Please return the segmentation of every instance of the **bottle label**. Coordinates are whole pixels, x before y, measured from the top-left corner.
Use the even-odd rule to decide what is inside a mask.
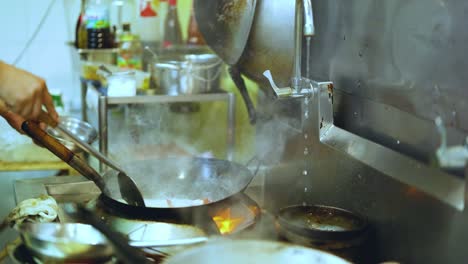
[[[87,9],[85,17],[86,25],[87,29],[97,29],[108,28],[110,27],[109,18],[109,13],[108,9],[104,8],[94,7],[90,7],[92,8]]]
[[[126,69],[132,69],[141,70],[142,68],[142,61],[140,56],[133,56],[130,54],[119,54],[118,58],[117,59],[117,64],[119,68]]]

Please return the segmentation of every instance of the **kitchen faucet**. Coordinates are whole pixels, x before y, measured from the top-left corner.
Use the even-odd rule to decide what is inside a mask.
[[[441,143],[438,149],[437,148],[436,154],[440,167],[444,168],[453,169],[457,169],[464,168],[468,162],[468,137],[466,137],[465,144],[464,146],[460,145],[457,146],[447,147],[447,141],[446,130],[443,124],[442,118],[440,116],[435,119],[435,123],[438,131],[441,137]]]
[[[281,88],[276,85],[271,74],[270,70],[266,70],[263,74],[269,81],[270,84],[274,91],[276,98],[280,99],[305,97],[313,95],[316,92],[323,87],[328,89],[334,85],[330,82],[318,82],[310,80],[307,78],[302,77],[302,40],[305,36],[309,41],[311,37],[315,35],[315,28],[312,4],[311,0],[296,0],[295,19],[294,59],[293,77],[291,79],[291,87],[285,87]]]

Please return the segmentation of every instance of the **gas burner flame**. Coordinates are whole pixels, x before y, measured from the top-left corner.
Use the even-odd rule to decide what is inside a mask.
[[[221,235],[226,235],[231,234],[246,220],[242,217],[238,217],[234,218],[231,214],[231,208],[226,208],[221,210],[213,217],[212,218],[219,230]]]

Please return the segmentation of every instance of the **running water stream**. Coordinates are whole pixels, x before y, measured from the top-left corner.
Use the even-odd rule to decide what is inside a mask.
[[[310,154],[309,143],[310,140],[307,132],[307,128],[309,121],[309,105],[310,99],[307,95],[304,99],[302,107],[303,111],[302,122],[302,130],[304,141],[304,152],[303,150],[304,158],[304,168],[302,172],[302,177],[304,177],[304,192],[302,205],[307,205],[307,194],[309,190],[308,181],[309,173],[308,168],[310,157],[309,159]],[[310,51],[311,37],[306,37],[306,78],[310,80]]]
[[[307,132],[307,125],[309,121],[309,108],[310,98],[305,96],[302,107],[303,108],[302,125],[302,130],[304,142],[304,148],[303,152],[304,156],[304,163],[302,173],[302,177],[304,177],[303,181],[304,183],[304,193],[303,198],[302,205],[307,205],[307,194],[309,190],[308,182],[309,182],[308,178],[309,177],[308,165],[310,153],[309,144],[308,145],[309,139],[310,141],[309,136]]]

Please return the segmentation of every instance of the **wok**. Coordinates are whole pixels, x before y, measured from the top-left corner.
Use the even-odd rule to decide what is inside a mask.
[[[187,217],[191,217],[192,208],[214,203],[224,200],[245,189],[255,175],[245,167],[239,164],[225,160],[202,158],[171,158],[133,161],[121,166],[130,174],[142,196],[146,207],[137,206],[128,201],[126,193],[121,191],[121,179],[119,171],[110,170],[101,175],[58,141],[43,131],[33,121],[25,121],[21,127],[48,149],[97,185],[102,192],[102,196],[105,202],[125,212],[132,211],[140,211],[144,213],[154,214],[154,220],[159,216],[173,220],[175,216],[182,214]],[[185,210],[173,210],[175,209],[187,209]],[[260,164],[259,160],[257,170]]]
[[[195,17],[199,28],[206,42],[225,63],[229,65],[229,73],[233,81],[239,90],[244,100],[249,116],[250,122],[253,124],[256,120],[256,113],[251,99],[246,88],[246,86],[240,72],[238,62],[243,52],[248,40],[249,34],[253,21],[256,8],[257,0],[238,0],[232,1],[204,0],[202,1],[194,1]]]
[[[240,91],[248,110],[251,122],[255,122],[255,110],[247,91],[241,75],[245,76],[260,84],[267,96],[272,97],[273,95],[269,85],[263,75],[264,70],[270,70],[275,81],[280,87],[288,86],[293,75],[294,57],[294,40],[296,1],[244,0],[200,0],[194,2],[195,17],[200,30],[206,42],[220,58],[230,66],[230,75]]]
[[[191,208],[218,202],[234,195],[244,190],[254,177],[254,174],[243,165],[220,159],[180,157],[133,161],[122,166],[132,177],[138,186],[142,194],[147,209],[158,209]],[[109,198],[122,205],[126,205],[119,191],[119,183],[115,171],[108,171],[103,175],[103,179],[110,193]]]

